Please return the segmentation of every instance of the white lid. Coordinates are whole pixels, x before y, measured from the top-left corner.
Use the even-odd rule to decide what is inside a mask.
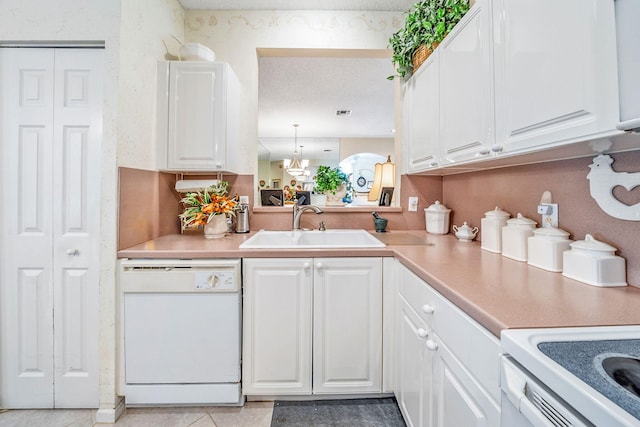
[[[544,228],[538,228],[532,232],[537,236],[543,238],[555,240],[569,240],[568,238],[570,234],[564,230],[558,228],[550,227]]]
[[[535,228],[537,224],[535,221],[525,217],[520,213],[518,213],[516,218],[514,218],[507,220],[507,226],[514,226],[520,228]]]
[[[497,205],[496,208],[493,210],[486,212],[485,215],[486,217],[499,218],[508,218],[512,215],[508,212],[501,210]]]
[[[425,209],[426,212],[436,212],[443,213],[450,212],[450,210],[446,206],[441,204],[440,201],[436,200],[433,204],[426,208]]]
[[[596,240],[591,234],[586,234],[585,239],[580,241],[577,241],[571,244],[572,249],[578,249],[587,251],[615,253],[616,248],[606,243]]]

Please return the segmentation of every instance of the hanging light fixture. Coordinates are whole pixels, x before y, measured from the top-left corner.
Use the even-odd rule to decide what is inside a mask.
[[[309,160],[301,160],[301,152],[298,152],[297,145],[297,129],[300,124],[293,124],[294,128],[294,151],[292,159],[284,159],[284,168],[291,176],[296,177],[303,176],[307,171]]]
[[[395,187],[395,165],[392,163],[389,155],[385,163],[375,163],[374,176],[372,187],[369,192],[368,201],[376,201],[379,199],[381,191],[383,187]]]

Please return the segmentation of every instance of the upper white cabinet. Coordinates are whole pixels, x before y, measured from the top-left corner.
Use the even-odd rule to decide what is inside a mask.
[[[227,147],[237,142],[238,120],[237,107],[239,84],[231,68],[226,63],[212,62],[187,61],[183,62],[159,62],[158,67],[157,156],[159,170],[218,172],[234,170],[227,155]]]
[[[478,0],[429,58],[404,85],[404,101],[406,164],[407,173],[417,172],[487,155],[494,141],[493,86],[493,62],[491,39],[491,13],[488,0]]]
[[[615,130],[618,119],[618,102],[614,2],[610,0],[567,0],[560,2],[553,0],[494,0],[494,30],[497,138],[505,152],[516,152],[534,147],[548,147],[589,139]]]
[[[439,68],[438,53],[437,49],[407,82],[404,86],[404,138],[406,169],[407,173],[418,172],[437,166],[440,136],[439,119],[440,110],[439,99]]]
[[[273,259],[243,259],[244,298],[243,303],[243,393],[247,395],[274,395],[380,393],[382,386],[382,258],[307,258]]]
[[[441,166],[488,155],[494,142],[494,110],[493,57],[491,39],[491,16],[490,3],[485,0],[478,0],[475,4],[439,46],[440,54],[440,102],[442,158],[440,162]]]
[[[498,157],[530,153],[574,143],[620,134],[616,127],[619,121],[616,33],[614,2],[610,0],[570,0],[559,2],[552,0],[478,0],[431,56],[404,85],[405,148],[406,154],[405,170],[409,173],[446,168],[454,171],[463,168],[481,168],[478,162]]]

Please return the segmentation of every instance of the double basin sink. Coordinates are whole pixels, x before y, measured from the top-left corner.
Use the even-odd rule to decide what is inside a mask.
[[[243,249],[314,249],[323,248],[327,249],[332,248],[375,248],[384,247],[386,245],[365,230],[359,229],[336,229],[321,231],[316,230],[308,231],[275,231],[261,230],[240,245],[239,247]]]

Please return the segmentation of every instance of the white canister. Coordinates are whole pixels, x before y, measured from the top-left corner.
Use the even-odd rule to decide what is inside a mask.
[[[506,226],[507,222],[511,215],[509,213],[502,210],[498,207],[493,210],[485,213],[485,217],[481,219],[481,248],[488,251],[496,253],[502,253],[502,227]]]
[[[569,233],[561,229],[549,227],[545,228],[538,228],[533,231],[534,235],[528,238],[528,264],[543,269],[554,272],[562,272],[563,268],[563,255],[564,251],[569,250],[572,242],[569,238]]]
[[[502,255],[515,260],[526,262],[528,251],[528,238],[532,236],[537,224],[535,221],[525,217],[519,212],[516,218],[509,219],[506,226],[502,228]]]
[[[424,209],[425,213],[426,231],[432,234],[447,234],[449,231],[449,219],[451,210],[436,200],[435,203]]]
[[[616,248],[603,242],[594,239],[592,235],[587,234],[584,240],[571,243],[571,250],[565,251],[563,255],[563,276],[586,283],[593,286],[606,287],[627,286],[625,259],[615,255]]]

